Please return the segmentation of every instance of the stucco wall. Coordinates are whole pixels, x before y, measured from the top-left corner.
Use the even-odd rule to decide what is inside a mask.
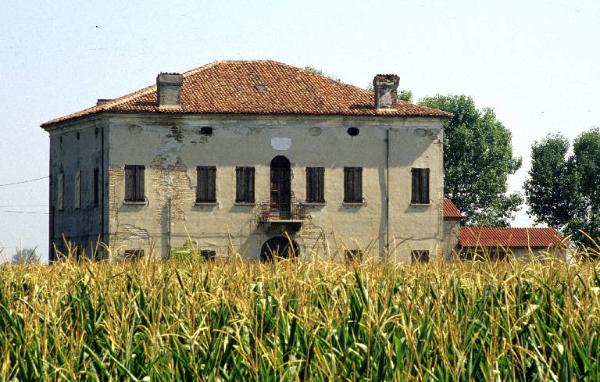
[[[49,212],[50,248],[51,260],[55,254],[52,246],[56,245],[59,250],[64,253],[67,248],[65,240],[71,242],[78,247],[77,252],[84,250],[88,255],[95,249],[99,238],[101,238],[102,212],[102,168],[102,124],[91,121],[81,123],[71,124],[50,131],[50,185]],[[99,168],[100,194],[98,205],[94,203],[94,168]],[[58,197],[58,180],[62,169],[64,187],[63,194],[63,209],[59,210]],[[80,206],[76,209],[75,200],[75,188],[76,171],[80,171]]]
[[[447,259],[452,257],[454,253],[458,251],[458,246],[460,227],[460,220],[455,219],[451,220],[444,220],[443,226],[444,228],[443,252]]]
[[[256,207],[235,204],[235,166],[252,166],[256,168],[256,202],[269,200],[270,162],[277,155],[285,155],[292,165],[292,190],[299,201],[305,200],[305,167],[310,166],[325,166],[325,205],[310,207],[308,211],[312,218],[303,224],[294,239],[300,244],[303,256],[333,256],[341,253],[344,248],[364,248],[373,256],[384,256],[386,237],[390,239],[390,258],[401,261],[410,261],[410,250],[429,250],[432,256],[442,252],[443,224],[442,215],[443,173],[441,134],[441,121],[429,119],[358,118],[335,117],[220,116],[114,115],[109,118],[109,139],[108,216],[111,246],[118,249],[155,248],[164,256],[168,248],[180,245],[190,237],[202,248],[215,248],[219,253],[238,252],[248,258],[256,258],[264,241],[277,233],[257,223]],[[217,205],[195,206],[196,165],[217,165]],[[146,203],[133,205],[124,203],[124,178],[123,169],[126,164],[145,165]],[[363,193],[366,204],[359,206],[343,205],[343,168],[348,166],[363,167]],[[431,169],[430,180],[431,205],[411,206],[411,167],[427,167]],[[389,235],[386,225],[386,150],[387,128],[390,142],[389,171]],[[288,150],[278,150],[272,146],[272,138],[288,138],[292,142]],[[209,137],[199,135],[202,126],[213,126],[213,135]],[[358,127],[361,133],[355,137],[348,136],[347,127]]]

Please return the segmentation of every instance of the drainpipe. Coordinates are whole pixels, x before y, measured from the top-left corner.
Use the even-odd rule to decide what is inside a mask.
[[[387,255],[389,258],[389,247],[390,239],[389,235],[390,233],[389,227],[390,219],[389,214],[390,208],[390,191],[389,180],[390,146],[390,130],[389,126],[386,130],[386,137],[385,141],[386,145],[386,209],[386,246]]]

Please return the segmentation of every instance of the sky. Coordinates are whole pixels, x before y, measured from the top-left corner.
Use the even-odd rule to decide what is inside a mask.
[[[366,87],[377,73],[398,73],[401,89],[411,89],[416,100],[436,93],[472,95],[478,107],[493,107],[499,120],[512,131],[514,154],[523,158],[523,167],[510,180],[510,191],[521,191],[529,169],[531,144],[548,134],[561,132],[570,139],[600,123],[600,49],[596,46],[600,33],[600,4],[597,0],[499,1],[341,1],[174,1],[106,1],[99,2],[2,0],[0,31],[0,123],[3,136],[0,142],[0,244],[4,256],[11,256],[18,246],[36,247],[43,257],[47,256],[48,224],[48,179],[17,185],[5,184],[48,176],[49,139],[39,125],[47,120],[94,105],[97,98],[114,98],[154,83],[158,72],[182,72],[216,60],[233,59],[271,59],[300,67],[312,66],[351,84]],[[533,225],[524,206],[513,222],[514,227]]]

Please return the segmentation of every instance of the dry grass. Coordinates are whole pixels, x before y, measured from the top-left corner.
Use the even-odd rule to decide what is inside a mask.
[[[371,262],[349,265],[326,262],[283,262],[275,263],[172,261],[77,263],[67,261],[49,266],[34,265],[0,266],[0,373],[5,380],[73,379],[108,380],[135,379],[168,380],[178,379],[263,380],[335,379],[350,380],[600,380],[600,264],[589,262],[569,265],[561,262],[462,262],[403,265]]]

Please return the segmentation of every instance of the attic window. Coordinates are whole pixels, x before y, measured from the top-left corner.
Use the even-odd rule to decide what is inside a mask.
[[[201,135],[206,136],[212,136],[213,134],[213,128],[208,126],[204,126],[206,127],[201,127],[200,132]]]
[[[263,92],[267,91],[267,86],[268,85],[259,83],[255,85],[256,90],[259,92]]]
[[[355,127],[351,127],[347,129],[348,136],[349,135],[353,137],[359,135],[359,129]]]

